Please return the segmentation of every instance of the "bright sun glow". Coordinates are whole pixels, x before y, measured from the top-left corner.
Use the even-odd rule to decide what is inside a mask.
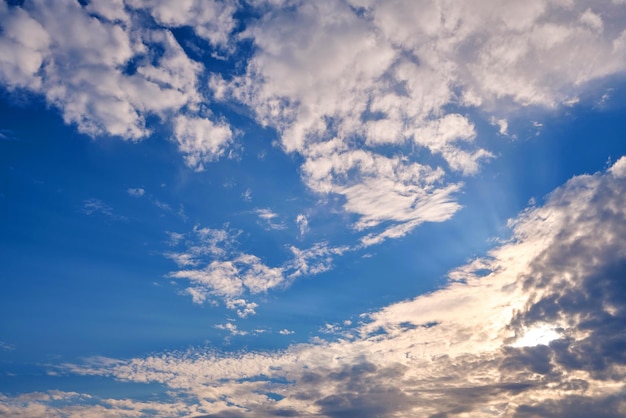
[[[515,347],[528,347],[542,345],[548,345],[552,341],[560,337],[560,333],[556,331],[554,327],[547,325],[540,325],[526,330],[524,334],[513,344],[510,346]]]

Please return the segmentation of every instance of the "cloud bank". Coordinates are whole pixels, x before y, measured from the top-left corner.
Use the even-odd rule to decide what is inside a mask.
[[[551,194],[544,206],[530,207],[510,222],[511,238],[482,257],[450,272],[448,285],[439,290],[362,315],[361,322],[335,341],[317,339],[279,351],[226,354],[200,349],[125,360],[94,358],[82,364],[68,364],[58,368],[60,372],[104,376],[125,381],[162,383],[172,391],[172,403],[146,405],[130,401],[99,400],[99,409],[124,404],[123,416],[157,410],[157,414],[212,416],[408,416],[474,416],[557,417],[588,416],[617,417],[626,414],[624,383],[626,368],[624,322],[626,318],[624,275],[626,268],[626,177],[623,169],[626,159],[622,158],[605,172],[575,177]],[[49,405],[47,393],[27,402],[29,408],[62,413]],[[19,400],[6,398],[4,408],[8,411]]]

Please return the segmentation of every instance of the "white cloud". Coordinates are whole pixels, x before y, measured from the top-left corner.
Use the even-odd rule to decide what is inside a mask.
[[[202,303],[209,301],[222,300],[227,308],[234,310],[243,318],[256,313],[257,303],[247,301],[251,297],[265,293],[271,290],[288,286],[296,277],[314,275],[329,271],[333,266],[334,258],[356,249],[345,246],[334,247],[325,242],[317,243],[306,249],[300,249],[293,246],[288,246],[292,256],[276,266],[269,266],[258,256],[240,251],[237,237],[240,232],[231,230],[195,227],[189,234],[169,233],[171,246],[179,247],[162,254],[177,264],[178,269],[169,273],[167,277],[188,281],[191,285],[182,292],[191,296],[194,303]],[[260,217],[264,216],[271,221],[277,215],[268,210],[259,212]]]
[[[296,218],[296,223],[299,229],[300,237],[302,237],[309,231],[308,220],[307,216],[303,214],[298,214]]]
[[[296,332],[287,329],[283,329],[279,331],[279,334],[284,335],[290,335],[295,333]]]
[[[280,230],[288,228],[283,222],[274,222],[274,220],[280,216],[268,208],[262,208],[255,211],[257,215],[267,229],[276,230]]]
[[[151,131],[145,122],[148,116],[155,115],[164,123],[173,125],[173,136],[190,167],[200,171],[204,164],[221,156],[225,147],[232,140],[232,132],[226,123],[199,113],[199,105],[203,100],[198,88],[198,77],[204,71],[201,64],[189,59],[170,31],[157,28],[147,29],[140,26],[142,20],[133,15],[134,11],[125,7],[121,1],[108,2],[94,1],[83,7],[74,0],[51,1],[39,0],[26,2],[23,7],[0,5],[0,24],[3,29],[0,39],[0,80],[9,90],[24,88],[44,96],[48,104],[59,108],[66,123],[75,124],[79,131],[93,137],[105,135],[117,136],[130,140],[138,140],[150,135]],[[196,31],[216,43],[222,43],[224,35],[218,33],[232,22],[233,3],[202,2],[194,6],[187,5],[188,17],[198,18]],[[158,15],[163,17],[168,6],[164,3],[159,5],[152,4],[150,11],[161,10]],[[167,22],[178,25],[184,24],[171,17]]]
[[[245,289],[239,274],[239,268],[231,261],[214,261],[202,269],[198,270],[180,270],[169,274],[170,277],[180,279],[187,279],[194,284],[205,288],[211,293],[224,298],[231,298],[239,296],[244,293]]]
[[[194,303],[203,303],[212,298],[217,298],[223,300],[227,308],[235,310],[239,316],[243,318],[256,313],[255,309],[259,304],[240,298],[244,295],[257,295],[285,284],[284,267],[269,267],[257,256],[241,252],[237,248],[237,232],[220,229],[202,228],[196,226],[190,234],[177,234],[176,241],[171,243],[176,246],[185,246],[178,251],[171,251],[164,254],[168,258],[174,260],[180,269],[169,273],[168,277],[187,280],[193,285],[184,291],[192,297]]]
[[[22,8],[10,8],[7,3],[3,1],[0,5],[0,25],[6,35],[0,38],[0,76],[9,88],[29,88],[36,89],[40,88],[42,81],[38,72],[46,57],[50,46],[50,37],[40,23],[33,19]]]
[[[210,162],[220,157],[224,152],[226,147],[232,140],[232,132],[228,124],[221,122],[215,123],[208,119],[195,117],[177,116],[174,121],[174,137],[178,143],[179,151],[185,155],[185,161],[189,167],[193,168],[197,171],[203,171],[205,163]]]
[[[258,304],[252,302],[248,302],[244,299],[237,299],[233,300],[227,300],[226,303],[227,308],[235,310],[240,318],[245,318],[256,313],[255,309],[258,307]]]
[[[285,270],[289,272],[289,278],[295,278],[304,275],[316,275],[327,271],[331,269],[333,265],[333,261],[336,256],[340,256],[351,249],[348,246],[334,247],[325,242],[320,242],[307,249],[301,250],[294,246],[289,247],[294,257],[287,262]]]
[[[209,41],[216,46],[226,47],[231,42],[230,35],[236,23],[233,16],[237,9],[237,2],[230,0],[223,1],[207,0],[180,0],[174,3],[166,0],[126,0],[127,4],[133,8],[148,10],[155,19],[161,24],[168,27],[191,26],[197,35]]]
[[[609,170],[611,174],[615,176],[615,177],[622,178],[626,177],[626,157],[622,157],[616,161],[610,168]]]
[[[202,304],[206,301],[208,292],[205,288],[199,287],[189,287],[185,289],[184,293],[190,295],[192,298],[193,303],[198,304]]]
[[[142,188],[129,188],[127,191],[128,194],[133,197],[141,197],[145,194],[145,190]]]
[[[126,221],[127,219],[126,217],[116,214],[111,206],[104,202],[99,199],[91,198],[83,201],[81,211],[86,215],[101,215],[113,220]]]
[[[84,7],[87,11],[103,19],[113,22],[118,21],[127,24],[129,20],[129,16],[125,8],[124,0],[92,0]]]
[[[334,193],[346,198],[345,210],[361,216],[356,228],[370,228],[385,220],[400,224],[383,234],[388,237],[403,236],[422,222],[447,220],[458,208],[451,193],[444,199],[432,199],[461,184],[449,180],[450,174],[473,175],[494,155],[475,144],[475,124],[462,114],[478,106],[482,112],[492,112],[501,134],[508,134],[508,117],[524,106],[555,107],[575,102],[590,81],[625,71],[624,27],[614,4],[592,4],[564,1],[534,0],[521,6],[514,1],[424,2],[417,4],[400,1],[322,1],[312,3],[303,1],[254,3],[265,13],[243,33],[257,46],[244,75],[227,81],[213,75],[210,84],[217,98],[238,100],[253,108],[261,124],[277,127],[283,149],[303,156],[302,177],[309,188],[321,194]],[[442,156],[446,165],[427,166],[423,151]],[[416,151],[406,154],[406,143],[415,143]],[[429,211],[412,211],[427,204]],[[392,173],[386,171],[389,165],[395,166]]]
[[[228,322],[224,324],[219,324],[215,326],[215,328],[228,331],[231,335],[237,336],[241,336],[249,334],[245,331],[238,330],[237,326],[230,322]]]
[[[380,236],[395,237],[404,235],[423,222],[439,222],[450,218],[459,208],[451,191],[460,189],[459,176],[474,175],[493,155],[475,142],[477,131],[469,114],[493,112],[502,135],[509,131],[505,121],[523,106],[555,107],[574,104],[590,82],[626,70],[626,31],[616,2],[593,3],[558,0],[533,0],[521,6],[512,0],[455,2],[427,1],[415,4],[398,1],[266,1],[249,3],[261,17],[245,20],[247,27],[236,39],[250,39],[255,44],[248,62],[237,62],[246,72],[227,80],[189,58],[167,27],[188,26],[215,47],[233,51],[238,2],[186,0],[173,5],[164,1],[94,1],[83,7],[76,1],[31,1],[20,7],[0,5],[0,23],[4,29],[0,41],[0,79],[9,90],[22,88],[43,95],[48,103],[60,109],[64,120],[90,136],[113,135],[136,141],[151,134],[146,117],[153,115],[172,128],[172,137],[189,166],[197,171],[223,155],[233,140],[233,130],[204,107],[208,100],[198,82],[208,75],[213,95],[222,100],[235,100],[251,107],[259,123],[277,128],[283,149],[303,156],[302,177],[307,186],[319,194],[336,194],[345,199],[344,209],[357,215],[356,229],[368,229],[386,221],[393,225]],[[138,15],[148,11],[158,26],[147,30]],[[437,165],[425,157],[431,153],[443,159]]]

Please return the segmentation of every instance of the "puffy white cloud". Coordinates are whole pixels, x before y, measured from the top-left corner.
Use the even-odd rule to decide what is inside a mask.
[[[43,95],[48,103],[60,109],[66,123],[75,124],[80,132],[93,136],[111,135],[137,141],[151,134],[145,118],[155,114],[163,122],[172,126],[173,136],[190,167],[200,171],[204,164],[222,155],[224,148],[233,138],[228,124],[198,111],[203,95],[199,92],[198,77],[203,71],[202,64],[189,59],[170,31],[160,28],[147,29],[140,25],[142,20],[133,15],[134,11],[119,1],[110,2],[94,1],[83,7],[77,1],[69,0],[56,1],[36,0],[25,2],[23,7],[9,6],[3,2],[0,8],[0,24],[3,30],[0,39],[0,80],[10,90],[21,88]],[[216,3],[212,6],[217,14],[212,14],[208,1],[187,10],[189,15],[202,20],[204,27],[197,30],[216,42],[222,42],[223,35],[219,34],[233,9],[233,4]],[[167,8],[165,4],[152,6],[150,10]],[[214,22],[218,27],[211,33]],[[173,18],[166,21],[174,24]]]
[[[625,71],[626,35],[620,3],[554,0],[535,0],[521,4],[512,0],[453,2],[444,0],[428,1],[325,0],[321,1],[265,1],[248,3],[261,17],[246,19],[246,28],[235,40],[250,39],[254,45],[249,62],[239,62],[247,72],[229,79],[216,74],[209,76],[214,97],[224,100],[235,100],[251,107],[260,123],[277,128],[283,149],[303,156],[303,180],[316,193],[334,193],[345,199],[344,209],[357,215],[356,229],[371,228],[383,222],[391,223],[381,236],[397,238],[423,222],[447,220],[457,209],[452,191],[458,190],[458,176],[474,175],[492,154],[475,143],[477,132],[468,112],[477,106],[483,112],[493,112],[494,121],[505,121],[522,106],[552,107],[574,103],[590,82]],[[147,2],[142,0],[93,1],[84,7],[72,0],[55,1],[33,0],[20,7],[0,5],[0,20],[3,30],[0,40],[0,78],[8,89],[23,88],[44,95],[49,103],[59,108],[66,122],[75,124],[80,131],[93,136],[114,135],[137,141],[151,134],[145,119],[152,114],[172,127],[172,137],[191,169],[202,170],[205,164],[222,156],[233,139],[233,129],[204,109],[206,99],[198,82],[209,70],[189,58],[167,27],[188,26],[216,47],[234,50],[235,13],[241,5],[234,1]],[[136,14],[148,12],[161,27],[146,29]],[[423,157],[432,154],[441,157],[440,164]],[[499,122],[500,133],[508,132]],[[428,205],[429,211],[416,209]]]
[[[100,18],[105,19],[111,22],[119,21],[128,24],[130,17],[125,8],[124,0],[91,0],[85,7],[86,10]]]
[[[226,300],[226,306],[230,309],[236,310],[237,313],[240,318],[245,318],[256,313],[255,309],[258,307],[258,304],[253,302],[249,302],[243,299]]]
[[[215,295],[227,298],[232,298],[243,294],[244,290],[243,284],[239,274],[239,269],[235,263],[231,261],[213,261],[204,268],[200,270],[181,270],[171,273],[170,277],[181,279],[187,279],[196,285],[202,286],[208,289]]]
[[[626,157],[622,157],[616,161],[611,167],[609,170],[613,175],[619,178],[623,178],[626,177]]]
[[[209,41],[214,45],[225,47],[231,41],[230,34],[236,25],[233,16],[237,9],[237,2],[230,0],[223,1],[209,0],[181,0],[174,2],[163,0],[126,0],[129,7],[148,10],[158,23],[168,27],[191,26],[197,35]]]
[[[243,335],[247,335],[247,332],[245,331],[238,330],[237,326],[235,325],[231,322],[228,322],[224,324],[219,324],[215,326],[215,328],[228,331],[231,335],[237,335],[241,336]]]
[[[0,76],[9,88],[29,88],[36,89],[40,88],[42,80],[39,71],[47,55],[50,45],[50,37],[40,23],[33,19],[22,8],[10,8],[4,1],[0,6],[0,25],[6,35],[0,38]]]
[[[475,124],[463,113],[478,106],[484,112],[493,112],[501,134],[507,134],[506,119],[523,106],[552,107],[574,103],[590,81],[625,71],[624,25],[618,5],[552,0],[533,0],[522,5],[514,1],[473,1],[460,3],[448,1],[350,1],[326,0],[313,3],[301,1],[252,3],[263,11],[261,19],[248,25],[242,36],[250,38],[256,46],[245,75],[228,80],[213,76],[210,84],[217,98],[238,100],[252,107],[260,123],[277,127],[283,149],[303,155],[303,180],[314,192],[339,194],[346,199],[345,209],[360,216],[355,228],[370,228],[385,220],[394,223],[382,236],[395,237],[403,235],[422,222],[447,220],[459,207],[450,192],[458,183],[449,180],[449,174],[473,175],[493,155],[475,144]],[[429,153],[441,156],[446,165],[428,166],[421,156]],[[448,194],[437,208],[430,196]],[[427,205],[432,210],[415,212],[412,208]],[[385,169],[390,163],[397,167],[393,176]],[[409,142],[418,147],[411,153],[405,149]],[[405,173],[421,171],[421,175],[407,178]],[[382,163],[366,165],[366,160]]]
[[[187,165],[193,168],[197,171],[203,171],[205,163],[210,162],[220,157],[224,152],[225,148],[232,140],[232,132],[228,124],[221,122],[216,123],[205,118],[181,116],[176,117],[174,121],[174,137],[178,143],[179,151],[183,153]]]

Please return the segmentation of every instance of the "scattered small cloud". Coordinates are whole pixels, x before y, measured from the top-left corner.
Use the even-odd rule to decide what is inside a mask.
[[[309,230],[309,225],[307,216],[303,214],[298,214],[296,218],[296,223],[299,229],[300,237],[303,237]]]
[[[275,222],[275,219],[279,218],[279,215],[268,208],[264,208],[258,209],[255,212],[262,223],[267,229],[272,230],[282,230],[287,228],[283,222]]]
[[[494,117],[491,117],[490,122],[493,125],[498,127],[499,129],[499,134],[504,136],[508,136],[508,123],[506,119],[498,119]]]
[[[167,212],[172,212],[173,210],[171,206],[169,204],[157,199],[155,199],[154,202],[155,206],[156,206],[160,209]]]
[[[127,191],[128,194],[133,197],[137,197],[136,198],[144,196],[145,192],[146,191],[142,188],[128,188]]]
[[[7,129],[0,129],[0,141],[15,141],[19,140],[17,138],[11,130]]]
[[[90,216],[100,215],[112,220],[119,221],[125,221],[128,219],[126,217],[116,214],[111,206],[99,199],[91,198],[83,201],[81,210],[83,214]]]
[[[226,301],[226,306],[228,309],[235,310],[237,314],[240,318],[245,318],[251,315],[255,315],[256,313],[255,309],[258,307],[258,303],[248,302],[244,299],[230,299]]]
[[[228,323],[215,325],[215,329],[225,330],[229,332],[231,336],[241,336],[249,334],[247,333],[249,332],[239,330],[236,325],[231,322],[226,322]]]
[[[17,348],[12,344],[10,344],[3,341],[0,341],[0,350],[7,351],[13,351]]]

